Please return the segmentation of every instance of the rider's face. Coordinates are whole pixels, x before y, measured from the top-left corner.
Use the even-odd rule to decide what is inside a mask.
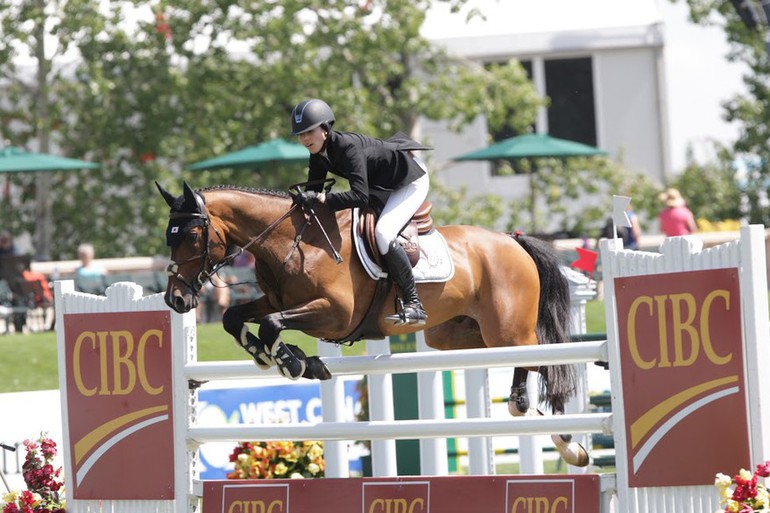
[[[301,144],[307,148],[311,154],[319,153],[322,149],[327,136],[326,130],[319,126],[311,130],[302,133],[297,136]]]

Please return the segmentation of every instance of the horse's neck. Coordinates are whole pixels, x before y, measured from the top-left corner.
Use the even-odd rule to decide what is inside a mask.
[[[223,190],[207,196],[209,210],[212,215],[217,217],[227,235],[228,241],[242,246],[261,234],[288,212],[292,204],[285,197],[265,195],[234,190]]]

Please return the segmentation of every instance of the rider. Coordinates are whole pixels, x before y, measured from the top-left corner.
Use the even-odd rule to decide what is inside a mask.
[[[365,208],[373,198],[379,199],[384,206],[375,227],[376,244],[391,277],[401,290],[403,305],[399,312],[386,319],[397,324],[426,324],[427,314],[418,296],[413,274],[407,254],[396,238],[426,198],[429,188],[429,178],[425,164],[411,153],[410,149],[425,149],[405,137],[398,141],[386,141],[351,132],[339,132],[332,129],[335,119],[334,113],[327,103],[319,99],[308,99],[297,104],[291,113],[292,133],[310,151],[308,181],[320,181],[310,186],[296,198],[301,203],[324,203],[333,211],[356,207]],[[322,190],[322,182],[329,172],[347,179],[350,185],[350,191],[325,194]]]

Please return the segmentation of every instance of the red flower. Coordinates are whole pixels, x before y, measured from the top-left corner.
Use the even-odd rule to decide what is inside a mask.
[[[757,465],[757,469],[755,473],[757,476],[764,477],[770,477],[770,461],[766,461],[765,463]]]

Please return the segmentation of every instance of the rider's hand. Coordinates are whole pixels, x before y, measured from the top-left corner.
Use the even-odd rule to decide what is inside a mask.
[[[319,199],[319,194],[314,191],[303,191],[297,194],[295,202],[301,206],[306,206],[311,207],[318,203]]]

